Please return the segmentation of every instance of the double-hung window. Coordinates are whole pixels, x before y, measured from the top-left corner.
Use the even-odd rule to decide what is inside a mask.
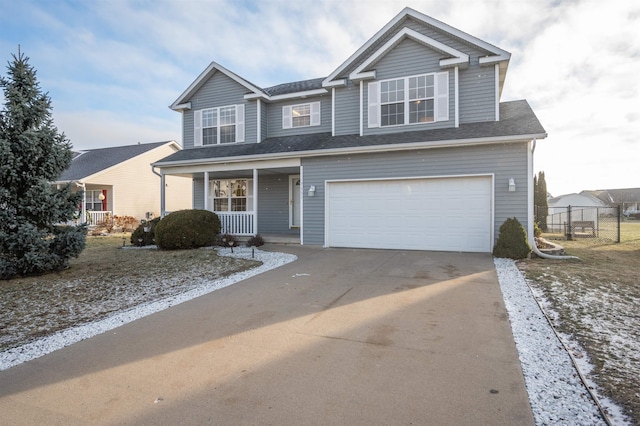
[[[103,202],[100,198],[100,195],[104,193],[100,190],[86,190],[85,193],[85,206],[86,210],[95,211],[103,211]]]
[[[425,123],[440,121],[445,121],[449,119],[449,94],[448,72],[441,72],[379,81],[368,83],[368,127],[381,127]]]
[[[210,202],[213,207],[213,211],[218,212],[232,212],[253,211],[253,184],[251,179],[236,179],[234,180],[216,180],[210,181]]]
[[[244,105],[231,105],[229,106],[217,107],[199,110],[194,111],[194,145],[197,146],[223,144],[239,142],[244,142]]]
[[[321,106],[320,102],[312,102],[303,104],[283,106],[282,110],[283,124],[284,129],[301,127],[318,126],[321,124],[321,118],[320,113]]]

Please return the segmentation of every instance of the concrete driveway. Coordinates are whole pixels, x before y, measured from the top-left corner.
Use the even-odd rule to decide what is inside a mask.
[[[301,425],[313,424],[378,425],[463,424],[522,425],[534,423],[515,346],[490,254],[482,254],[336,249],[300,246],[272,246],[267,249],[296,253],[298,261],[137,321],[0,373],[0,424],[130,424]]]

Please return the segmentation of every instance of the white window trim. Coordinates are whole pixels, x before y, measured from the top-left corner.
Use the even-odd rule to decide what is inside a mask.
[[[317,102],[311,102],[300,104],[291,105],[287,105],[282,107],[282,125],[283,129],[299,128],[317,126],[321,125],[321,104],[318,100]],[[293,126],[293,113],[292,115],[293,108],[299,107],[303,107],[305,106],[309,106],[310,116],[310,124],[308,125]]]
[[[194,111],[194,146],[212,146],[210,145],[203,145],[202,131],[204,128],[202,122],[202,115],[203,111],[216,110],[216,125],[214,126],[217,130],[216,141],[217,141],[216,145],[225,145],[230,143],[220,143],[220,110],[225,108],[234,107],[235,111],[235,142],[231,143],[236,143],[244,142],[245,136],[244,122],[245,118],[245,106],[241,104],[229,105],[217,107],[200,109]]]
[[[450,101],[449,90],[449,71],[434,73],[428,73],[395,78],[386,79],[368,83],[368,105],[367,114],[368,128],[386,128],[413,125],[426,125],[437,122],[445,121],[449,121],[449,105]],[[409,123],[409,115],[409,78],[433,75],[434,81],[434,120],[430,122]],[[381,114],[380,83],[388,81],[400,80],[404,79],[404,85],[405,95],[403,101],[405,105],[404,112],[404,123],[394,125],[382,126]]]

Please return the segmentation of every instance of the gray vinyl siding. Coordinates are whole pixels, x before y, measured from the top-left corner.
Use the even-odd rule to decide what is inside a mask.
[[[376,81],[410,76],[429,73],[442,72],[439,64],[442,54],[426,47],[410,39],[405,39],[375,65],[376,75]],[[449,120],[429,123],[415,124],[374,128],[368,128],[368,108],[363,108],[363,131],[365,135],[372,134],[385,134],[401,132],[452,127],[455,125],[455,99],[454,95],[455,85],[453,72],[449,70]],[[363,95],[365,107],[368,104],[368,92],[366,84]]]
[[[183,112],[183,148],[194,148],[194,111],[207,108],[243,104],[245,105],[245,142],[256,142],[257,132],[257,124],[256,101],[244,101],[244,95],[248,92],[247,88],[234,81],[222,73],[217,72],[208,80],[203,85],[187,102],[191,102],[191,110]]]
[[[266,174],[265,175],[259,174],[258,179],[258,233],[267,234],[271,233],[282,234],[288,234],[299,235],[299,229],[289,229],[289,175],[283,174],[278,175]]]
[[[360,130],[359,122],[360,118],[360,108],[359,97],[360,89],[358,85],[350,81],[346,87],[342,88],[336,88],[335,93],[335,135],[359,134]]]
[[[372,179],[387,178],[472,175],[479,174],[494,174],[494,242],[501,224],[509,217],[516,217],[525,227],[527,223],[528,182],[527,167],[527,142],[515,144],[503,144],[458,148],[445,148],[400,152],[393,152],[310,158],[302,160],[304,186],[316,185],[315,197],[304,197],[304,243],[324,245],[325,181],[330,180]],[[515,178],[517,188],[516,192],[508,192],[508,178]]]
[[[326,95],[278,102],[269,104],[267,117],[268,127],[268,137],[275,137],[302,134],[324,133],[331,132],[331,98],[330,93]],[[289,105],[296,105],[315,102],[321,102],[321,124],[317,126],[299,127],[287,129],[283,129],[282,118],[282,107]]]
[[[193,178],[193,209],[204,209],[204,178]]]
[[[260,142],[268,137],[268,110],[270,106],[270,105],[265,102],[261,102],[261,138]]]
[[[460,124],[489,121],[495,121],[495,109],[496,103],[495,96],[495,70],[494,66],[480,66],[478,62],[478,58],[473,58],[468,69],[459,70],[459,91],[460,97],[459,106]]]

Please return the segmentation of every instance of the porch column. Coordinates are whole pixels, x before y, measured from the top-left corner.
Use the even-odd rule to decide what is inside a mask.
[[[166,185],[165,175],[163,172],[160,177],[160,184],[161,188],[160,195],[160,217],[164,217],[166,212],[166,203],[165,199]]]
[[[82,183],[83,198],[82,203],[81,213],[80,224],[85,223],[87,222],[86,217],[87,219],[86,212],[86,187],[85,183]]]
[[[254,202],[253,211],[254,218],[253,225],[253,231],[254,235],[258,233],[258,169],[253,169],[253,198],[254,196],[253,204]]]
[[[204,210],[208,210],[209,185],[209,172],[205,170],[204,175],[204,190],[203,194],[204,194],[203,208]]]

